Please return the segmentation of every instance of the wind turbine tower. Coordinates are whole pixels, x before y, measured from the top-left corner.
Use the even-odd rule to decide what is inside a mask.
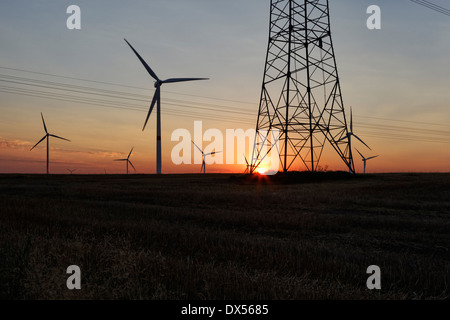
[[[45,139],[47,139],[47,154],[46,169],[46,173],[49,174],[49,148],[50,150],[49,143],[49,138],[52,137],[62,140],[69,141],[70,143],[70,140],[64,138],[51,134],[47,131],[47,129],[44,118],[42,113],[41,112],[42,123],[43,121],[44,130],[46,134],[42,139],[33,146],[30,150],[31,151]]]
[[[351,154],[347,123],[331,34],[328,0],[271,0],[270,9],[270,31],[256,129],[255,143],[251,161],[251,170],[255,170],[264,158],[273,148],[266,148],[267,132],[278,128],[279,152],[281,171],[286,172],[296,166],[300,166],[309,171],[316,171],[326,144],[330,144],[351,172],[354,172],[354,165],[351,159]]]
[[[124,39],[131,49],[135,54],[143,65],[146,70],[155,81],[154,85],[156,89],[150,107],[149,111],[142,130],[144,130],[155,105],[157,105],[157,169],[156,167],[157,174],[161,174],[161,89],[160,89],[163,84],[172,83],[191,81],[204,80],[210,80],[207,78],[172,78],[165,80],[161,80],[139,54],[131,45],[126,39]]]

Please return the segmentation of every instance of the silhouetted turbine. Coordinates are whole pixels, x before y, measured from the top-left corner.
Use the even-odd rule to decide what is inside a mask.
[[[357,136],[353,133],[353,126],[352,109],[349,110],[351,110],[350,127],[350,131],[347,132],[349,133],[337,142],[339,142],[344,141],[342,140],[348,139],[349,145],[349,165],[350,173],[352,173],[352,169],[353,159],[352,151],[351,138],[352,136],[359,140],[362,143],[368,148],[371,150],[371,148]]]
[[[49,137],[52,137],[70,142],[70,140],[64,138],[48,133],[43,115],[41,112],[41,116],[43,123],[44,129],[46,134],[40,141],[29,150],[31,151],[45,139],[47,139],[47,169],[46,173],[49,174]]]
[[[205,169],[206,165],[205,160],[206,156],[213,155],[217,153],[219,153],[222,151],[213,152],[206,154],[192,141],[192,142],[202,154],[202,166],[200,172],[204,171],[203,172],[205,175]]]
[[[127,158],[125,159],[117,159],[113,161],[125,161],[126,163],[126,170],[127,176],[129,171],[128,168],[128,164],[130,164],[133,168],[135,171],[136,173],[136,169],[135,168],[129,159],[134,148],[135,147],[133,147],[130,152]],[[106,174],[106,171],[105,172]]]
[[[371,159],[378,157],[380,155],[369,157],[370,158],[365,158],[358,150],[357,148],[356,150],[360,155],[364,164],[364,175],[366,172],[366,162]]]
[[[165,80],[160,80],[156,74],[138,53],[125,38],[125,41],[136,55],[143,65],[147,71],[156,81],[154,85],[156,89],[155,93],[152,100],[149,111],[147,116],[142,130],[144,130],[154,107],[157,103],[157,174],[161,174],[161,114],[160,110],[161,102],[161,92],[160,88],[162,84],[171,83],[191,81],[204,80],[210,80],[207,78],[172,78]]]
[[[252,164],[249,163],[244,153],[244,156],[246,164],[246,171],[245,169],[244,173],[252,173]]]

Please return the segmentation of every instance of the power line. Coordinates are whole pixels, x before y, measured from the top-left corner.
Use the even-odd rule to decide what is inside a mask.
[[[18,85],[32,86],[45,89],[78,93],[91,96],[97,96],[124,100],[124,102],[120,102],[109,100],[100,100],[112,104],[124,105],[142,107],[141,105],[134,104],[130,104],[130,101],[149,103],[149,96],[120,91],[115,91],[82,86],[34,79],[30,79],[26,78],[0,74],[0,82]],[[222,113],[229,113],[231,110],[235,114],[245,115],[251,117],[255,116],[253,112],[246,112],[239,108],[229,106],[206,103],[166,98],[166,104],[183,107],[210,111]],[[397,122],[449,127],[449,125],[439,124],[435,123],[411,121],[365,116],[358,116],[364,118],[387,121],[393,122]],[[79,99],[75,102],[88,102],[97,101],[97,99],[71,96],[72,100],[74,98]],[[44,90],[39,93],[44,93],[53,96],[57,95]],[[2,88],[8,90],[14,89],[14,87],[3,86]],[[402,130],[409,129],[402,126]]]
[[[414,128],[398,126],[372,124],[361,122],[359,124],[358,122],[358,127],[361,127],[373,129],[387,129],[391,131],[409,132],[411,133],[424,134],[443,136],[448,136],[450,139],[450,131],[435,130],[419,128]]]
[[[417,142],[424,142],[443,143],[450,144],[450,140],[438,139],[432,138],[434,139],[419,138],[415,138],[408,136],[402,136],[396,135],[394,139],[391,135],[386,135],[374,133],[366,132],[361,132],[363,133],[365,137],[369,137],[382,139],[384,140],[388,139],[393,140],[412,141]]]
[[[0,86],[0,92],[40,98],[75,103],[81,103],[96,106],[110,108],[143,112],[147,112],[148,107],[138,105],[122,104],[112,101],[97,99],[89,99],[69,95],[50,93],[37,90],[34,90],[15,88]],[[242,123],[247,124],[253,123],[253,121],[243,121],[243,119],[239,117],[232,117],[228,116],[224,119],[223,115],[205,115],[201,113],[193,111],[188,112],[184,110],[174,108],[170,110],[163,110],[162,114],[172,115],[176,116],[181,115],[192,118],[198,118],[224,122]],[[166,105],[181,106],[177,104],[165,103]],[[196,108],[191,106],[186,106],[180,105],[183,107]]]
[[[149,88],[145,88],[114,83],[101,81],[92,80],[86,79],[59,75],[47,73],[33,71],[15,68],[12,68],[0,66],[0,69],[4,69],[8,70],[24,72],[28,73],[48,76],[60,78],[87,82],[100,84],[113,85],[113,86],[129,88],[143,90],[149,90]],[[182,93],[169,91],[165,91],[165,92],[178,95],[209,99],[212,100],[222,101],[254,105],[254,102],[231,100],[222,98],[218,98],[203,96],[195,95]]]
[[[435,4],[425,0],[410,0],[410,1],[425,7],[430,9],[448,16],[450,16],[450,10],[447,9]]]
[[[0,81],[13,86],[0,86],[0,92],[68,102],[87,104],[93,106],[144,112],[148,111],[149,96],[127,92],[116,91],[49,81],[12,76],[0,74]],[[243,111],[239,108],[222,105],[172,99],[166,99],[165,104],[175,108],[164,109],[162,114],[177,116],[206,119],[216,121],[246,124],[253,126],[255,113]],[[392,138],[393,134],[387,136],[386,132],[395,132],[395,138],[426,142],[439,142],[448,143],[445,137],[450,136],[450,131],[401,126],[375,124],[359,122],[359,127],[374,130],[382,130],[377,137],[382,138]],[[361,116],[363,118],[375,119],[387,121],[444,126],[444,124],[428,123]],[[400,136],[399,133],[411,134]],[[137,104],[143,101],[146,105]],[[200,111],[208,111],[207,115]],[[377,133],[371,132],[373,137]]]
[[[366,116],[360,116],[360,115],[356,117],[363,118],[371,119],[395,122],[409,123],[413,124],[426,125],[439,126],[446,127],[450,127],[450,125],[446,124],[442,124],[426,122],[410,121],[406,120],[402,120],[385,118],[376,117]]]
[[[75,85],[70,85],[62,83],[18,77],[0,74],[0,82],[22,85],[39,87],[47,89],[68,91],[83,94],[94,95],[118,99],[131,100],[143,102],[149,102],[149,96],[126,92],[120,91],[115,91]],[[242,108],[206,103],[165,98],[166,101],[178,102],[184,102],[203,106],[207,107],[211,107],[223,112],[228,111],[226,112],[232,111],[235,113],[254,115],[253,113],[242,111]]]
[[[149,96],[140,94],[121,91],[101,89],[99,88],[89,87],[50,81],[26,78],[9,75],[0,74],[0,78],[5,78],[11,80],[23,81],[27,82],[36,83],[54,86],[52,89],[61,90],[56,87],[73,88],[85,91],[83,94],[91,94],[90,91],[98,94],[105,94],[114,95],[114,98],[139,101],[149,103],[150,101]],[[142,88],[99,81],[70,77],[45,73],[13,68],[4,67],[0,66],[0,69],[4,69],[24,72],[42,75],[48,75],[54,77],[77,80],[95,83],[105,84],[130,88],[150,90]],[[205,106],[210,106],[222,109],[225,108],[229,111],[234,110],[243,114],[242,108],[238,108],[229,106],[198,102],[165,98],[165,101],[171,101],[177,103],[181,102]],[[394,122],[414,123],[414,124],[450,127],[450,125],[427,122],[420,122],[403,120],[388,118],[384,118],[365,116],[359,116],[357,117]],[[216,100],[248,104],[254,105],[254,103],[234,100],[229,100],[217,98],[205,97],[204,98]],[[250,112],[244,112],[250,116],[254,116],[254,113]],[[185,94],[179,94],[181,95],[197,97],[202,97],[198,96]],[[178,94],[169,91],[164,92]]]
[[[147,112],[147,107],[133,104],[123,105],[113,101],[80,97],[70,95],[50,93],[37,90],[33,90],[0,86],[0,92],[2,92],[55,100],[76,103],[83,103],[95,106],[110,108],[143,112]],[[395,133],[395,140],[406,140],[428,142],[443,142],[448,143],[450,140],[444,140],[436,136],[450,135],[449,131],[430,130],[395,126],[367,124],[362,122],[357,125],[362,128],[366,128],[374,130],[382,130],[383,132],[377,134],[370,131],[372,137],[386,138],[393,139],[393,134],[386,133],[386,131],[397,131],[422,135],[419,137],[415,135],[402,136],[398,133]],[[253,121],[249,119],[248,121],[240,117],[230,117],[224,118],[220,116],[213,115],[207,116],[201,113],[177,109],[164,110],[162,114],[177,116],[181,115],[185,117],[207,119],[215,121],[240,123],[252,125]],[[433,137],[424,137],[429,139],[427,140],[423,138],[424,133],[427,135],[433,135]],[[180,106],[176,104],[166,103],[167,105]],[[191,106],[182,106],[186,108]]]

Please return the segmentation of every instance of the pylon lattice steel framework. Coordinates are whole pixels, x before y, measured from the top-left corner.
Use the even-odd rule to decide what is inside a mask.
[[[350,140],[346,138],[348,131],[330,28],[329,7],[328,0],[271,0],[269,41],[265,67],[252,161],[252,168],[257,168],[268,153],[272,151],[270,135],[262,134],[275,129],[280,131],[278,137],[280,162],[284,173],[291,168],[299,158],[308,171],[316,171],[326,143],[328,141],[351,172],[355,172],[351,154]],[[268,141],[269,149],[263,146]]]

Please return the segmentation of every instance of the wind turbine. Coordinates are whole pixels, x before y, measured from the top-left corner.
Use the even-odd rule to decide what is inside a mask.
[[[345,136],[337,142],[340,142],[348,138],[349,146],[349,169],[350,173],[352,173],[352,169],[353,159],[352,153],[351,138],[352,136],[359,140],[362,143],[368,148],[371,150],[371,148],[356,135],[353,132],[353,124],[352,113],[352,109],[350,109],[351,111],[350,126],[350,130],[347,134],[346,136]]]
[[[252,166],[248,161],[244,153],[244,156],[246,164],[246,171],[245,169],[244,173],[250,173],[252,172],[251,168],[252,170]]]
[[[69,174],[73,174],[77,169],[72,169],[72,170],[67,168],[67,170],[71,173]]]
[[[202,166],[200,172],[202,172],[202,170],[204,175],[205,173],[205,169],[206,165],[205,160],[206,156],[213,155],[217,153],[219,153],[222,151],[217,151],[216,153],[216,151],[206,154],[192,141],[192,142],[202,154],[203,159],[202,162]]]
[[[157,174],[161,174],[161,110],[161,85],[168,83],[184,82],[189,81],[206,80],[210,80],[207,78],[170,78],[166,80],[161,80],[156,74],[138,53],[126,39],[124,39],[125,41],[136,55],[143,65],[149,74],[156,80],[154,85],[156,89],[150,106],[149,111],[142,130],[144,131],[147,123],[156,103],[157,105],[157,167]]]
[[[133,168],[135,171],[136,173],[136,169],[135,168],[129,159],[131,155],[134,148],[135,147],[133,147],[130,152],[127,158],[125,159],[117,159],[113,161],[125,161],[126,163],[126,170],[128,176],[128,164],[130,164]]]
[[[37,143],[29,150],[31,151],[45,139],[47,139],[47,169],[46,173],[49,174],[49,137],[52,137],[70,142],[70,140],[64,138],[48,133],[45,122],[42,112],[41,111],[41,116],[43,123],[44,128],[46,135]]]
[[[377,156],[373,156],[368,158],[366,158],[356,149],[358,153],[359,153],[361,157],[363,162],[364,162],[364,175],[366,172],[366,162],[371,159],[378,157],[378,154]]]

